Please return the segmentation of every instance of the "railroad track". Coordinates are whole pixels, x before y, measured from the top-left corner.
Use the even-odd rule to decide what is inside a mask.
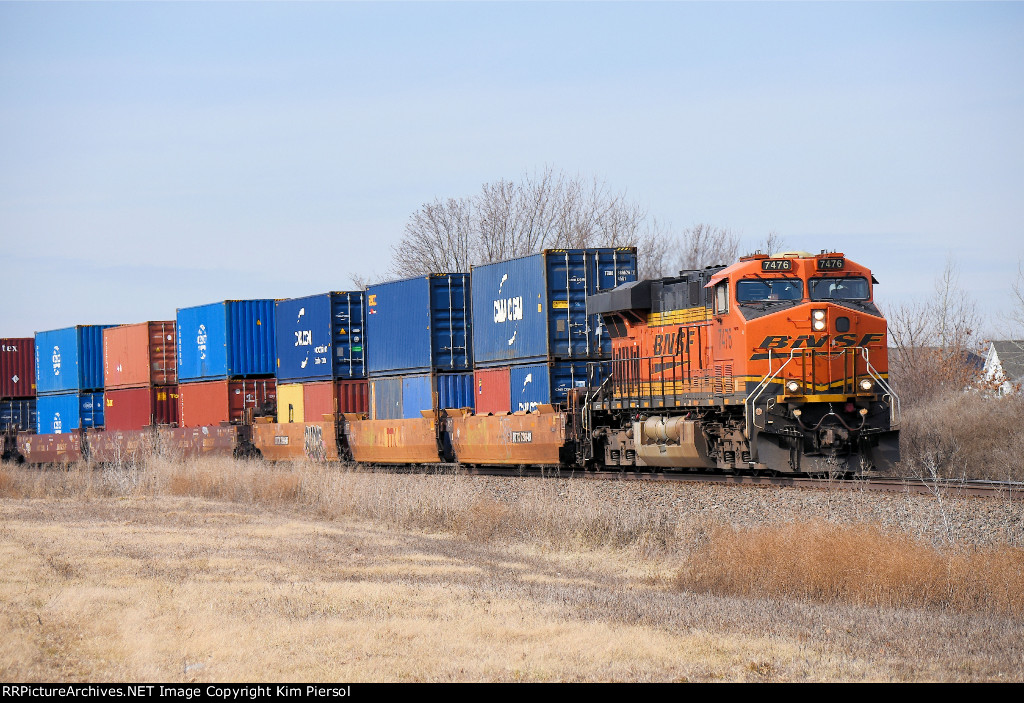
[[[874,477],[846,479],[775,475],[777,476],[689,472],[681,473],[594,472],[525,467],[461,467],[456,464],[443,464],[433,470],[449,472],[459,471],[475,475],[581,478],[592,480],[663,481],[741,485],[782,486],[820,490],[869,491],[897,493],[932,494],[940,493],[945,496],[976,496],[1024,500],[1024,482],[1001,482],[974,480],[929,480]]]

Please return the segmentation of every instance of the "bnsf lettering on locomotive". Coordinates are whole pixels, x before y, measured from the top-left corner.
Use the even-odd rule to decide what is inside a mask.
[[[825,334],[819,338],[812,335],[801,335],[795,338],[785,335],[770,335],[765,337],[757,347],[762,349],[809,348],[819,348],[827,346],[830,335]],[[833,341],[833,346],[840,347],[865,346],[882,341],[885,334],[877,333],[864,334],[858,343],[856,335],[852,334],[842,334],[835,337]]]
[[[655,335],[653,341],[653,355],[657,356],[682,354],[687,346],[693,343],[694,332],[693,328],[679,327],[676,332]]]
[[[512,298],[494,300],[494,323],[500,323],[523,319],[523,298],[521,296]]]
[[[814,335],[802,335],[798,337],[793,341],[792,346],[794,349],[803,347],[810,348],[819,348],[824,346],[829,338],[829,335],[825,334],[820,339],[816,339]]]
[[[532,431],[514,431],[510,433],[510,439],[511,443],[532,443]]]

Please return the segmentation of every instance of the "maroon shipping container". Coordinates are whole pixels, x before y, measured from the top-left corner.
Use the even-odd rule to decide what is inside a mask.
[[[320,422],[325,414],[332,415],[336,413],[368,413],[368,380],[338,380],[303,384],[303,414],[306,422]]]
[[[104,392],[104,421],[107,430],[135,430],[152,425],[169,425],[178,423],[178,386],[165,386],[109,390]]]
[[[184,427],[199,427],[219,424],[224,422],[241,423],[245,418],[246,411],[252,411],[253,416],[273,416],[276,412],[276,379],[232,379],[203,382],[183,383],[178,386],[179,404],[179,426]]]
[[[479,369],[474,372],[474,388],[475,410],[478,415],[493,414],[505,414],[511,411],[510,374],[511,369],[507,367],[488,369]]]
[[[0,338],[0,398],[28,398],[36,396],[35,358],[35,343],[34,338]]]
[[[154,321],[108,328],[103,331],[104,386],[108,389],[117,388],[139,388],[152,385],[169,385],[177,383],[177,360],[176,327],[174,321]]]

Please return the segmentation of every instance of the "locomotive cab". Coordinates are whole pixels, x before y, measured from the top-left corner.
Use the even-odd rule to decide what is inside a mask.
[[[862,472],[886,467],[898,459],[898,400],[887,383],[886,322],[874,303],[871,272],[840,253],[795,253],[772,257],[758,254],[744,258],[732,266],[680,272],[680,276],[622,286],[589,299],[590,312],[600,312],[612,337],[613,357],[611,373],[590,401],[587,422],[598,445],[591,448],[603,465],[674,468],[752,469],[807,473]]]

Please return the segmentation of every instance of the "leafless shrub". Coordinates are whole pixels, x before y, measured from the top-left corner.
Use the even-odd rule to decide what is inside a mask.
[[[998,480],[1024,480],[1024,470],[1020,457],[1024,455],[1024,395],[997,397],[978,392],[947,392],[912,405],[904,412],[901,433],[901,472],[927,478],[934,472],[936,478],[960,478]]]
[[[678,574],[676,586],[684,590],[753,597],[770,592],[774,597],[808,599],[825,602],[844,602],[887,607],[933,607],[965,612],[981,610],[1016,615],[1024,614],[1024,550],[1004,546],[968,551],[943,550],[900,534],[885,533],[873,526],[841,526],[824,523],[808,523],[745,529],[719,527],[704,545],[694,551]]]

